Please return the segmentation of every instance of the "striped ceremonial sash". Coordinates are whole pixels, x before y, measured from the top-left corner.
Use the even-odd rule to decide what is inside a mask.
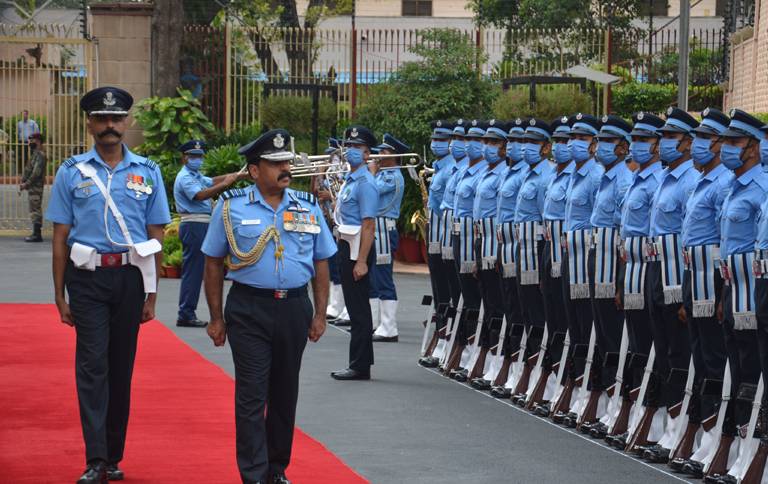
[[[666,234],[661,236],[657,237],[657,246],[660,246],[660,255],[662,271],[662,279],[664,299],[664,304],[669,305],[669,304],[682,303],[682,281],[684,265],[684,260],[683,251],[679,234]]]
[[[645,264],[645,249],[646,237],[638,236],[636,237],[630,237],[625,240],[625,251],[627,260],[626,265],[624,297],[624,309],[644,309],[644,297],[643,290],[644,286],[646,265]]]
[[[429,209],[429,228],[427,250],[429,254],[442,254],[442,231],[444,230],[443,223],[443,219],[439,211]]]
[[[475,267],[475,257],[473,247],[473,243],[474,239],[473,234],[473,219],[470,217],[454,218],[454,220],[460,224],[459,239],[459,253],[460,257],[459,272],[463,274],[472,273]]]
[[[719,246],[715,245],[701,245],[688,248],[688,259],[691,276],[692,298],[692,310],[694,318],[701,318],[710,317],[715,314],[715,270],[719,265]]]
[[[539,283],[539,269],[538,250],[537,243],[540,237],[541,231],[541,223],[537,221],[529,221],[517,225],[517,239],[519,244],[520,256],[519,260],[520,266],[520,285],[533,285]]]
[[[553,220],[549,221],[546,221],[547,227],[547,234],[550,241],[551,249],[550,260],[551,258],[551,269],[550,273],[552,278],[557,278],[561,277],[562,271],[562,250],[563,220]]]
[[[514,222],[505,222],[497,225],[497,233],[499,244],[499,255],[504,278],[516,277],[516,268],[515,251]]]
[[[393,227],[395,223],[395,219],[391,219],[384,217],[376,217],[375,232],[375,237],[374,242],[376,254],[376,265],[383,265],[391,263],[391,250],[389,232],[389,228]]]
[[[754,274],[752,269],[754,258],[754,251],[749,253],[733,254],[728,256],[728,264],[729,274],[731,278],[731,286],[732,306],[735,330],[747,330],[756,329],[756,316],[754,310]]]
[[[595,253],[595,299],[610,299],[614,298],[616,291],[615,283],[617,255],[617,245],[618,229],[611,227],[599,227],[594,231]]]
[[[452,245],[453,223],[453,210],[449,209],[445,209],[442,213],[441,218],[441,233],[440,231],[441,242],[442,258],[445,260],[454,260]]]
[[[491,216],[483,219],[479,221],[481,241],[481,262],[481,268],[484,270],[494,269],[496,263],[498,247],[496,234],[495,231],[495,217]]]
[[[592,229],[582,229],[580,230],[568,231],[566,239],[569,261],[569,273],[570,295],[571,299],[589,299],[589,281],[587,264],[590,241],[592,233]]]

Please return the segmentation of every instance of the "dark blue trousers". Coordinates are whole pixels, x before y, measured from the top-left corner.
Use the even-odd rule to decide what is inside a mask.
[[[202,283],[205,260],[205,256],[200,250],[208,228],[208,224],[200,222],[182,222],[179,228],[179,235],[183,249],[183,257],[178,316],[178,320],[196,320],[196,311]]]
[[[396,290],[393,278],[393,263],[394,253],[397,249],[399,238],[398,234],[396,230],[389,231],[392,260],[387,264],[375,264],[371,266],[369,270],[370,274],[370,283],[369,298],[385,300],[397,300]]]

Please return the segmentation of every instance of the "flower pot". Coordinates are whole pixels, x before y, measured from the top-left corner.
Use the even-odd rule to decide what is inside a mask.
[[[168,278],[173,278],[175,279],[180,278],[181,273],[181,269],[180,267],[172,266],[162,266],[164,267],[165,277]]]
[[[422,255],[419,241],[414,237],[407,235],[400,235],[398,252],[401,254],[403,262],[412,263],[420,263],[424,261]]]

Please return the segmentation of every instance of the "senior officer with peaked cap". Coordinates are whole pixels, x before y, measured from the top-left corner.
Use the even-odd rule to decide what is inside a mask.
[[[214,212],[202,249],[206,255],[205,288],[211,319],[207,331],[216,346],[222,346],[229,337],[235,369],[235,404],[237,461],[243,483],[289,483],[284,473],[290,462],[298,389],[300,364],[307,339],[317,342],[325,330],[329,280],[327,259],[335,254],[335,245],[315,197],[308,193],[290,189],[292,152],[285,150],[291,136],[286,130],[275,128],[239,150],[247,159],[249,176],[256,182],[246,189],[235,189],[224,193]],[[234,281],[227,297],[226,308],[221,308],[225,263],[229,270],[225,278]],[[314,309],[306,286],[312,282]]]
[[[77,337],[75,363],[75,374],[86,455],[87,467],[78,484],[98,483],[124,478],[118,464],[123,458],[130,403],[131,381],[140,323],[154,318],[156,295],[156,267],[159,263],[164,226],[171,221],[160,168],[150,160],[132,153],[123,143],[123,136],[128,127],[127,116],[133,100],[129,93],[116,87],[101,87],[88,92],[80,101],[80,106],[87,114],[87,129],[94,139],[95,147],[86,153],[76,155],[62,163],[56,175],[46,216],[54,225],[53,248],[53,275],[56,303],[62,322],[75,327]]]
[[[340,239],[338,244],[339,252],[338,260],[340,267],[343,292],[351,322],[351,333],[348,368],[338,371],[332,372],[331,377],[337,380],[370,380],[370,366],[374,364],[372,335],[373,325],[369,297],[370,285],[369,268],[375,261],[375,254],[373,250],[375,218],[378,212],[378,191],[375,180],[366,163],[372,147],[377,145],[376,138],[369,129],[361,126],[350,126],[344,133],[345,158],[350,167],[350,172],[347,176],[341,190],[335,211]]]

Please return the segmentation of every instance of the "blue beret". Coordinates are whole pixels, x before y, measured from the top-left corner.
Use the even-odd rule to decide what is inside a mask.
[[[288,150],[290,143],[291,135],[287,130],[281,129],[273,129],[261,135],[255,140],[239,149],[238,153],[244,156],[248,163],[257,163],[262,159],[275,162],[291,160],[292,161],[295,157],[294,153]]]
[[[133,103],[133,97],[126,91],[117,87],[103,86],[92,90],[86,93],[80,100],[80,108],[89,115],[105,115],[109,114],[116,115],[127,115]]]

